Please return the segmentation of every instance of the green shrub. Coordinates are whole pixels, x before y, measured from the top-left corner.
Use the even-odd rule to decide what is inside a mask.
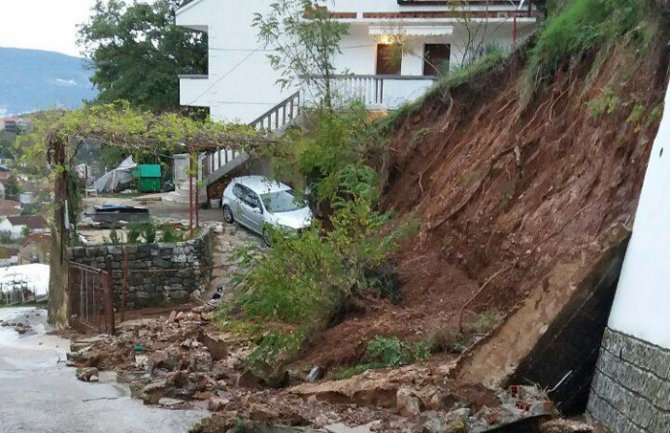
[[[162,228],[161,242],[170,243],[174,243],[183,241],[184,239],[183,233],[179,232],[174,226],[166,224]]]
[[[378,336],[373,339],[368,341],[365,356],[362,363],[355,366],[342,369],[335,374],[335,379],[345,379],[362,373],[367,370],[387,368],[396,368],[413,363],[426,360],[430,355],[430,348],[427,343],[422,342],[414,345],[411,345],[395,337],[390,337]]]
[[[145,240],[147,244],[155,243],[156,241],[157,230],[155,222],[151,220],[142,225],[142,233]]]
[[[608,85],[602,91],[602,95],[587,102],[587,106],[592,117],[599,117],[604,114],[612,114],[617,108],[619,104],[619,98],[612,87]]]
[[[120,244],[121,242],[119,235],[116,229],[117,228],[113,226],[110,231],[109,234],[109,242],[112,244]]]
[[[523,82],[522,96],[527,98],[543,83],[553,76],[562,64],[572,58],[578,58],[588,51],[597,49],[605,44],[618,38],[629,32],[635,32],[643,39],[654,37],[639,24],[650,15],[650,2],[642,0],[573,0],[549,17],[530,52]]]
[[[138,243],[140,238],[142,235],[143,227],[141,223],[135,222],[131,222],[128,226],[127,238],[129,243],[134,244]]]

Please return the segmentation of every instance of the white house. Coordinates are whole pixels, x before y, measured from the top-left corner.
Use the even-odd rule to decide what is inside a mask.
[[[404,102],[420,96],[435,81],[435,65],[447,65],[452,68],[462,64],[469,40],[479,47],[491,44],[504,48],[512,48],[528,36],[536,26],[539,15],[531,0],[329,0],[322,2],[332,16],[349,25],[348,35],[341,42],[341,54],[334,60],[339,73],[346,74],[338,78],[340,87],[364,100],[369,108],[379,110],[394,109]],[[294,116],[298,106],[309,98],[309,89],[290,89],[284,91],[275,83],[279,77],[268,61],[266,47],[258,40],[257,29],[252,26],[254,13],[268,13],[271,0],[195,0],[177,11],[177,25],[208,33],[209,42],[209,71],[207,75],[180,76],[180,104],[187,106],[209,107],[213,120],[237,121],[261,125],[272,129],[280,127]],[[402,59],[388,62],[389,43],[401,39],[403,47]],[[297,92],[302,90],[302,99]]]
[[[666,109],[652,149],[633,228],[633,232],[626,254],[608,324],[602,344],[589,404],[589,411],[593,417],[602,422],[614,433],[658,433],[670,431],[670,113]],[[665,108],[670,107],[670,88],[666,92]]]
[[[42,216],[9,216],[0,223],[0,234],[8,234],[12,240],[23,238],[24,236],[26,228],[30,233],[41,234],[48,233],[50,232],[48,224]]]

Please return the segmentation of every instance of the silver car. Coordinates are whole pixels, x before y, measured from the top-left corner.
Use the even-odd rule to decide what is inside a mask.
[[[224,191],[222,198],[223,219],[228,223],[236,222],[263,236],[264,241],[269,245],[271,241],[271,227],[294,231],[300,230],[310,226],[313,218],[312,212],[307,205],[289,186],[262,176],[245,176],[233,179]]]

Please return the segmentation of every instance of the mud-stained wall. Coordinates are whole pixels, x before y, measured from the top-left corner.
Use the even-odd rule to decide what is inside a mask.
[[[608,329],[605,333],[593,383],[589,403],[589,411],[592,417],[601,422],[615,433],[668,433],[670,429],[670,351],[623,333]]]

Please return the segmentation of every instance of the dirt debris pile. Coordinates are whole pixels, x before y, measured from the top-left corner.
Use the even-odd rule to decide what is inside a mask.
[[[326,432],[332,425],[368,426],[366,431],[424,433],[451,431],[483,432],[527,419],[548,419],[556,415],[553,405],[539,390],[531,387],[513,387],[505,391],[494,392],[481,386],[459,386],[445,380],[446,367],[421,364],[391,370],[369,371],[358,377],[346,380],[308,382],[309,370],[286,371],[293,386],[283,389],[266,388],[263,379],[250,371],[244,362],[253,350],[253,342],[222,331],[212,322],[216,303],[212,302],[189,311],[173,312],[168,317],[134,320],[121,324],[118,335],[83,338],[72,343],[68,359],[71,366],[78,367],[76,374],[80,380],[94,382],[104,370],[115,370],[119,382],[128,384],[132,395],[145,403],[175,409],[197,407],[213,411],[213,416],[194,430],[204,432],[225,431],[238,425],[239,420],[250,420],[265,425],[306,426]]]

